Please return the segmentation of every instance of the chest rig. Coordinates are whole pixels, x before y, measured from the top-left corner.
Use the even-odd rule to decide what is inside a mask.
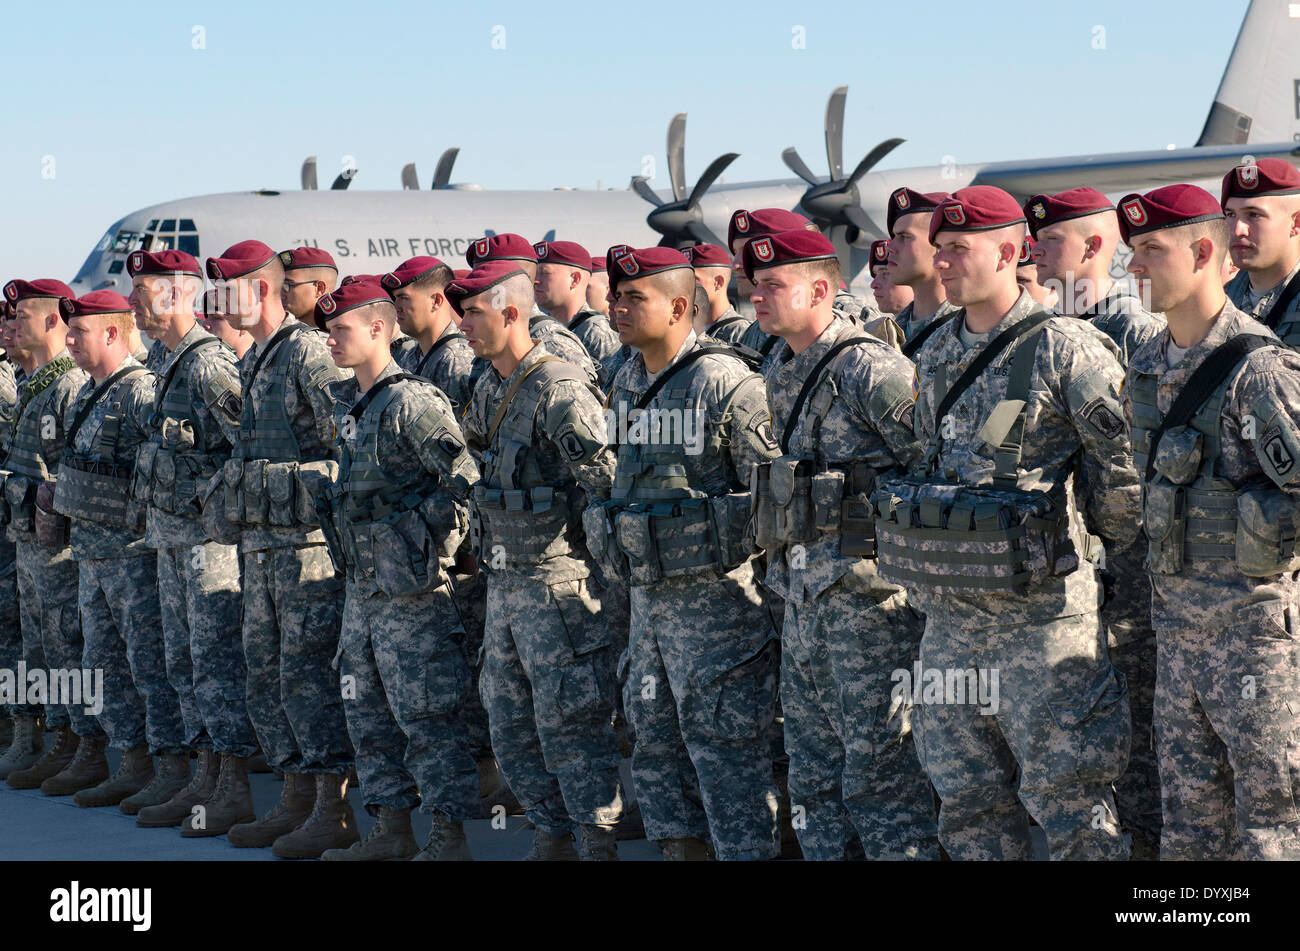
[[[53,507],[59,514],[72,518],[130,530],[141,530],[143,526],[143,510],[130,495],[134,469],[132,462],[119,461],[118,441],[124,415],[123,403],[130,392],[132,382],[147,371],[140,365],[128,369],[105,387],[92,392],[67,431],[65,448],[61,458]],[[77,450],[75,444],[83,423],[96,405],[106,400],[107,404],[99,426],[86,450]]]
[[[49,413],[52,387],[65,374],[76,367],[72,358],[64,354],[37,370],[27,382],[19,399],[10,447],[0,479],[3,483],[3,499],[0,503],[0,524],[10,523],[17,536],[25,538],[34,533],[35,495],[39,484],[52,481],[54,475],[46,464],[41,436],[43,420]]]

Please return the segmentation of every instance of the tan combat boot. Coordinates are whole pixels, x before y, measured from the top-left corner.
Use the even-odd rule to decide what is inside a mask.
[[[275,840],[272,850],[276,857],[290,859],[318,859],[326,850],[347,848],[360,839],[351,805],[346,801],[347,775],[316,774],[316,799],[311,813],[300,826]]]
[[[29,768],[39,758],[43,744],[43,735],[39,727],[38,717],[19,717],[13,718],[13,735],[11,741],[0,760],[0,779],[6,779],[12,772]]]
[[[708,861],[708,846],[702,841],[696,838],[673,838],[659,841],[659,844],[665,861]]]
[[[495,818],[494,806],[503,806],[506,815],[522,815],[524,810],[501,773],[494,757],[488,756],[477,759],[480,794],[480,805],[479,818]]]
[[[392,809],[380,807],[376,823],[365,838],[344,849],[330,849],[320,856],[322,861],[398,861],[409,860],[418,853],[418,848],[411,828],[410,809]]]
[[[260,848],[271,846],[277,838],[291,831],[307,819],[312,811],[315,795],[313,777],[307,774],[285,773],[281,797],[274,808],[256,821],[234,825],[228,832],[228,840],[232,846]]]
[[[108,739],[80,737],[73,759],[61,772],[45,780],[41,785],[42,794],[53,796],[71,795],[98,785],[109,777],[108,762],[105,753]]]
[[[127,815],[135,815],[144,807],[160,805],[168,802],[189,785],[191,779],[189,763],[189,753],[183,754],[161,754],[158,758],[158,765],[153,778],[143,789],[121,801],[119,809]]]
[[[247,772],[247,759],[228,753],[222,753],[215,789],[210,797],[202,803],[202,810],[198,813],[191,812],[182,823],[181,833],[182,837],[202,837],[226,834],[237,825],[252,822],[256,819]]]
[[[70,724],[57,728],[53,742],[45,747],[44,753],[28,767],[11,771],[8,775],[7,782],[10,787],[16,789],[34,789],[40,787],[45,780],[59,773],[72,762],[78,743],[78,739],[73,732]]]
[[[435,812],[428,842],[414,857],[411,861],[474,861],[463,830],[463,823],[452,821]]]
[[[140,808],[135,822],[138,826],[144,828],[162,828],[179,826],[191,815],[193,806],[205,802],[211,797],[216,786],[218,775],[216,753],[210,750],[199,750],[197,770],[188,785],[173,795],[168,801]]]
[[[581,825],[580,832],[579,861],[619,861],[614,830],[594,825]]]
[[[138,792],[151,782],[154,776],[154,767],[147,747],[142,744],[123,754],[119,769],[112,777],[91,788],[84,788],[73,796],[77,805],[88,808],[118,805],[126,798]],[[53,782],[60,777],[56,777],[48,782]]]
[[[540,828],[535,828],[533,844],[530,852],[524,857],[524,861],[578,861],[579,857],[573,843],[572,833],[567,832],[559,835],[554,835]]]

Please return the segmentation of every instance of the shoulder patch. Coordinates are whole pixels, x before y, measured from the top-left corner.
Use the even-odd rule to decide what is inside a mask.
[[[1123,433],[1125,428],[1124,423],[1107,405],[1107,401],[1103,397],[1098,397],[1087,403],[1080,411],[1080,416],[1107,439],[1112,440],[1118,439]]]
[[[772,428],[770,414],[759,414],[755,415],[748,426],[755,434],[761,444],[769,450],[779,449],[779,444],[775,438]]]
[[[587,447],[571,425],[558,436],[556,443],[568,459],[573,462],[578,462],[586,458],[588,454]]]

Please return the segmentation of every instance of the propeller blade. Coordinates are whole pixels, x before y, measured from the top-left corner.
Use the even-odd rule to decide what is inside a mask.
[[[419,186],[415,163],[411,162],[404,165],[401,171],[401,182],[403,190],[418,190]]]
[[[304,160],[301,170],[301,186],[303,190],[317,190],[317,156],[310,156]]]
[[[788,147],[781,153],[782,159],[789,169],[810,185],[815,186],[821,183],[799,155],[795,147]]]
[[[645,177],[640,176],[636,176],[631,179],[630,187],[646,200],[657,207],[665,203],[649,186]]]
[[[670,123],[667,136],[667,156],[669,173],[674,199],[681,202],[686,195],[684,159],[684,145],[686,118],[686,112],[675,114]]]
[[[836,254],[840,261],[844,274],[849,274],[852,257],[852,248],[848,241],[845,226],[833,226],[827,235],[835,248]],[[839,288],[834,288],[838,292]]]
[[[855,184],[863,175],[873,167],[885,156],[905,140],[901,138],[891,138],[881,142],[866,155],[850,175],[847,181],[849,185]]]
[[[686,229],[692,238],[698,243],[705,243],[723,246],[724,242],[706,225],[701,221],[693,221],[687,224]]]
[[[436,189],[446,188],[449,183],[452,169],[459,152],[459,148],[451,148],[442,153],[436,167],[431,188]]]
[[[351,180],[356,176],[356,171],[351,169],[351,174],[344,172],[338,175],[331,185],[331,190],[345,190],[349,187]]]
[[[726,153],[713,161],[706,169],[697,182],[687,203],[688,208],[697,206],[699,201],[724,170],[738,157],[739,153]]]
[[[858,205],[853,204],[843,206],[842,213],[847,220],[861,231],[867,234],[883,234],[882,230],[878,227],[868,213]]]
[[[840,180],[843,176],[843,125],[848,85],[841,85],[834,89],[828,100],[825,117],[825,136],[827,157],[831,180]]]

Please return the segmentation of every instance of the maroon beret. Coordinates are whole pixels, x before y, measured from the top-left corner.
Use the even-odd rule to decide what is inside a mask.
[[[952,231],[971,232],[997,229],[1025,222],[1023,210],[1013,197],[1002,189],[992,186],[970,186],[959,190],[938,205],[932,215],[929,232],[931,244],[939,231]]]
[[[90,292],[80,298],[68,297],[60,299],[60,310],[65,320],[80,316],[119,313],[132,313],[132,308],[126,298],[114,291],[105,289]]]
[[[728,228],[728,247],[733,247],[735,240],[739,237],[749,238],[803,228],[810,224],[809,219],[797,213],[777,208],[762,208],[751,211],[737,210],[731,217]]]
[[[591,257],[591,269],[592,273],[604,273],[607,269],[607,263],[605,259],[601,257]]]
[[[467,269],[453,269],[453,276],[455,280],[461,280],[467,277],[472,273],[472,269],[465,268]]]
[[[1225,205],[1230,197],[1250,197],[1264,195],[1283,195],[1300,193],[1300,172],[1289,162],[1276,158],[1265,158],[1253,163],[1238,165],[1225,175],[1222,183],[1221,204]]]
[[[353,283],[321,296],[316,302],[313,317],[318,327],[324,327],[327,321],[353,309],[377,302],[392,303],[386,291],[376,282],[363,282]]]
[[[1105,195],[1092,187],[1078,187],[1050,195],[1038,194],[1031,197],[1023,207],[1031,235],[1036,239],[1039,230],[1060,222],[1103,212],[1114,211],[1115,207]]]
[[[889,198],[887,212],[887,233],[892,237],[897,219],[906,215],[924,211],[933,211],[941,203],[952,196],[946,192],[920,193],[905,186],[894,191]]]
[[[127,269],[129,276],[144,275],[167,275],[179,273],[202,278],[204,273],[197,260],[190,254],[177,250],[163,250],[155,254],[145,251],[135,251],[128,255]]]
[[[337,272],[338,268],[332,256],[327,251],[314,247],[300,246],[286,251],[280,252],[279,256],[286,271],[296,269],[323,267],[331,268]]]
[[[504,233],[473,240],[465,253],[466,262],[473,268],[484,262],[494,260],[510,260],[537,261],[537,256],[531,243],[520,235],[512,233]]]
[[[684,253],[675,249],[657,246],[643,249],[628,248],[617,251],[610,249],[614,256],[609,268],[609,282],[612,290],[622,279],[636,279],[671,270],[684,268],[689,269],[693,266]]]
[[[1120,200],[1118,214],[1121,236],[1126,244],[1130,244],[1130,237],[1161,229],[1224,217],[1222,209],[1210,193],[1200,187],[1187,184],[1175,184],[1161,187],[1144,194],[1133,193]]]
[[[11,304],[15,304],[23,300],[35,298],[70,298],[75,297],[74,292],[64,283],[56,279],[38,279],[30,282],[20,279],[14,279],[6,283],[4,287],[4,296]]]
[[[1036,239],[1031,236],[1026,236],[1022,243],[1020,254],[1017,265],[1017,269],[1034,265],[1032,254],[1036,244]]]
[[[231,246],[220,256],[207,259],[206,269],[208,278],[215,280],[229,280],[243,276],[259,269],[276,257],[276,253],[264,243],[254,240],[246,240]]]
[[[748,241],[742,250],[742,262],[746,276],[752,283],[754,271],[797,262],[835,259],[837,255],[833,243],[821,233],[804,230],[790,230],[770,235],[764,235]]]
[[[533,246],[538,262],[543,263],[557,264],[591,271],[591,256],[587,249],[575,242],[569,241],[542,241]]]
[[[342,278],[340,282],[340,287],[347,286],[358,283],[379,283],[381,279],[380,275],[366,274],[356,274],[354,275],[348,275]]]
[[[488,260],[478,265],[465,278],[459,278],[448,285],[444,292],[447,299],[458,315],[463,315],[463,306],[464,301],[482,294],[491,288],[514,276],[525,274],[512,260]]]
[[[608,247],[606,255],[606,270],[612,272],[614,265],[615,258],[620,255],[633,250],[630,245],[622,244],[619,244]]]
[[[394,270],[383,275],[378,279],[383,287],[391,292],[406,286],[437,269],[446,266],[439,258],[431,256],[416,256],[405,261]]]
[[[731,267],[731,255],[723,248],[717,245],[705,243],[683,249],[683,252],[694,267]]]
[[[888,264],[889,241],[885,239],[872,241],[870,248],[869,268],[873,268],[886,265]]]

